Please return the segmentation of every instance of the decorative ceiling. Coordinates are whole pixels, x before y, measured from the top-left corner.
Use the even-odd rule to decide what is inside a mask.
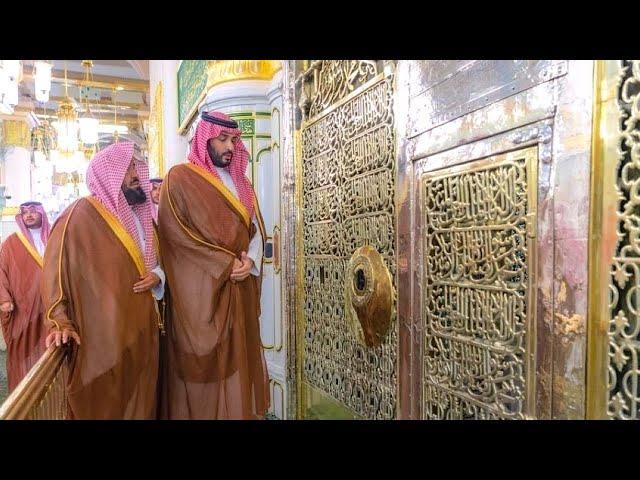
[[[19,102],[13,115],[5,115],[1,117],[13,119],[26,116],[31,111],[39,118],[48,118],[54,115],[61,101],[68,95],[79,113],[85,112],[85,101],[81,99],[81,87],[88,96],[90,110],[101,122],[113,124],[117,116],[117,125],[125,125],[134,130],[141,129],[142,124],[149,116],[149,60],[93,60],[90,83],[85,81],[86,71],[82,64],[82,60],[53,60],[52,81],[49,101],[44,104],[36,101],[35,96],[33,76],[34,60],[23,60],[23,76],[19,88]],[[65,67],[67,72],[65,90]]]

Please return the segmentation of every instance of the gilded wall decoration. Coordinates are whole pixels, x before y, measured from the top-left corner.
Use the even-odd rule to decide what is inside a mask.
[[[149,118],[149,164],[152,176],[164,176],[164,126],[163,95],[163,83],[159,82],[155,90],[154,99]]]

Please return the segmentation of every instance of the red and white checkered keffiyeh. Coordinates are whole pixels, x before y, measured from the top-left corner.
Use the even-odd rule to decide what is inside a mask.
[[[20,210],[26,208],[30,208],[34,209],[41,214],[42,221],[41,230],[41,238],[42,244],[46,246],[50,231],[50,224],[46,212],[41,204],[33,202],[26,202],[20,206]],[[35,246],[30,230],[26,225],[22,217],[22,210],[15,216],[15,220],[20,230],[33,246]]]
[[[188,159],[192,163],[206,170],[220,180],[219,176],[210,158],[207,148],[208,140],[217,137],[222,133],[240,136],[242,130],[223,127],[201,119],[198,125],[192,142],[191,149]],[[254,192],[250,181],[246,176],[246,170],[249,159],[249,154],[240,138],[236,144],[228,170],[238,193],[239,199],[249,213],[249,218],[252,218],[254,206]],[[208,115],[227,121],[232,121],[232,119],[222,112],[208,112]]]
[[[145,237],[144,260],[147,271],[151,271],[157,264],[153,233],[152,211],[148,165],[143,162],[135,160],[135,165],[141,187],[146,195],[147,199],[143,204],[130,206],[127,201],[122,190],[122,184],[134,154],[134,144],[130,142],[121,142],[111,145],[98,152],[91,161],[87,170],[87,183],[89,191],[98,201],[118,219],[138,245],[140,245],[138,233],[133,216],[135,211],[143,227]]]

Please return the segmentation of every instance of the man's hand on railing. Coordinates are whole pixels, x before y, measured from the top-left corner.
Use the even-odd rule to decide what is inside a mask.
[[[62,344],[66,344],[71,337],[79,346],[80,344],[80,338],[78,334],[74,331],[66,329],[61,330],[56,330],[50,333],[47,337],[45,342],[47,348],[54,343],[58,346]]]

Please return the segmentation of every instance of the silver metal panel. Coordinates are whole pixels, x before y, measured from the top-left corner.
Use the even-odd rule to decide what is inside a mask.
[[[412,98],[412,105],[408,136],[412,137],[483,107],[535,86],[566,74],[568,62],[543,60],[538,61],[526,60],[479,60],[472,62],[446,62],[442,61],[430,62],[422,68],[416,68],[412,73],[418,77],[410,79],[412,84],[424,84],[427,88]],[[428,69],[426,80],[419,79],[424,70]],[[437,82],[438,77],[447,80]]]

